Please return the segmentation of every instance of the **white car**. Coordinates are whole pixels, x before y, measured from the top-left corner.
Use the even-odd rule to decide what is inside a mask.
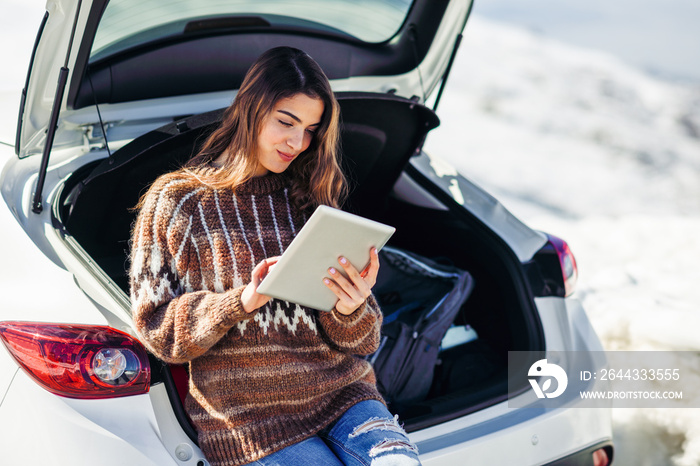
[[[506,465],[575,464],[606,465],[612,461],[613,451],[610,409],[587,409],[573,401],[557,409],[511,408],[508,403],[532,392],[527,376],[514,383],[508,376],[508,352],[527,351],[547,356],[554,351],[586,352],[603,350],[581,305],[572,296],[577,272],[574,259],[565,242],[524,225],[488,194],[421,147],[428,132],[440,122],[432,108],[437,106],[471,8],[471,0],[386,0],[356,3],[350,0],[262,1],[49,0],[33,54],[20,107],[15,152],[1,174],[2,196],[27,237],[70,278],[59,313],[43,305],[28,309],[0,308],[0,441],[3,465],[208,465],[181,404],[183,370],[163,363],[145,352],[132,327],[127,279],[129,237],[138,198],[159,174],[173,169],[186,160],[232,99],[247,67],[264,49],[287,44],[307,51],[327,73],[342,105],[344,165],[355,185],[349,206],[363,215],[398,227],[390,245],[425,256],[444,258],[473,275],[475,285],[442,347],[427,397],[397,410],[425,465],[501,464]],[[23,279],[41,293],[49,273],[40,267]]]

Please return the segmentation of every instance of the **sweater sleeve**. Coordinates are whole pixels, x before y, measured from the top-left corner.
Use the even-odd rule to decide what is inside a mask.
[[[322,332],[331,345],[344,352],[360,355],[366,355],[374,353],[379,347],[382,318],[382,313],[373,295],[372,295],[354,312],[349,315],[343,315],[334,308],[331,312],[325,312],[319,311],[319,316]]]
[[[193,219],[185,207],[188,199],[197,192],[181,188],[185,180],[162,177],[151,188],[139,213],[132,236],[130,277],[132,313],[136,329],[142,340],[151,352],[164,361],[171,363],[185,363],[203,354],[220,340],[231,327],[244,320],[251,318],[255,313],[245,314],[240,297],[244,287],[233,288],[220,293],[204,290],[185,292],[186,267],[191,268],[193,264],[187,264],[186,248],[191,241],[189,232]]]

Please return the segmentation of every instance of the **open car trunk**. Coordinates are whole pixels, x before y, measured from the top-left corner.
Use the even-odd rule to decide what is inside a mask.
[[[448,261],[471,274],[475,284],[472,292],[455,317],[454,326],[470,325],[478,335],[477,339],[460,341],[440,351],[431,387],[426,397],[407,406],[390,406],[403,420],[407,429],[411,431],[466,414],[507,399],[506,368],[508,351],[541,349],[541,334],[532,304],[527,302],[522,281],[514,271],[521,265],[498,237],[460,205],[446,203],[443,209],[421,207],[392,195],[392,188],[400,176],[410,176],[417,185],[427,183],[410,170],[410,158],[418,152],[428,131],[438,125],[438,119],[431,110],[413,101],[389,94],[348,93],[337,95],[342,111],[343,166],[351,182],[352,191],[346,209],[396,227],[396,232],[388,245],[424,256]],[[106,159],[86,165],[67,181],[60,199],[59,219],[65,228],[116,284],[128,294],[128,261],[130,230],[136,215],[135,206],[150,184],[161,174],[176,169],[195,153],[198,146],[218,123],[222,110],[186,117],[133,140]],[[183,368],[167,369],[164,365],[161,375],[154,366],[154,378],[165,382],[170,389],[174,409],[186,431],[195,436],[179,403],[184,392],[176,393]]]

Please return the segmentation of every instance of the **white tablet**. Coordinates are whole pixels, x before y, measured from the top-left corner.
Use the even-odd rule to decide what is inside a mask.
[[[370,247],[382,248],[395,231],[393,227],[337,209],[322,205],[318,207],[277,262],[257,288],[258,293],[320,310],[331,311],[339,298],[323,283],[323,277],[329,277],[328,268],[333,267],[342,272],[338,259],[341,255],[346,257],[360,272],[370,263]]]

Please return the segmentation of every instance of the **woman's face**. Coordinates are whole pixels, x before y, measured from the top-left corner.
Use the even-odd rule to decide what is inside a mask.
[[[269,114],[263,119],[262,126],[258,138],[258,166],[254,176],[262,176],[269,172],[280,173],[286,170],[292,161],[309,147],[315,131],[319,128],[324,110],[324,105],[321,99],[309,97],[304,94],[297,94],[292,97],[280,99]]]

